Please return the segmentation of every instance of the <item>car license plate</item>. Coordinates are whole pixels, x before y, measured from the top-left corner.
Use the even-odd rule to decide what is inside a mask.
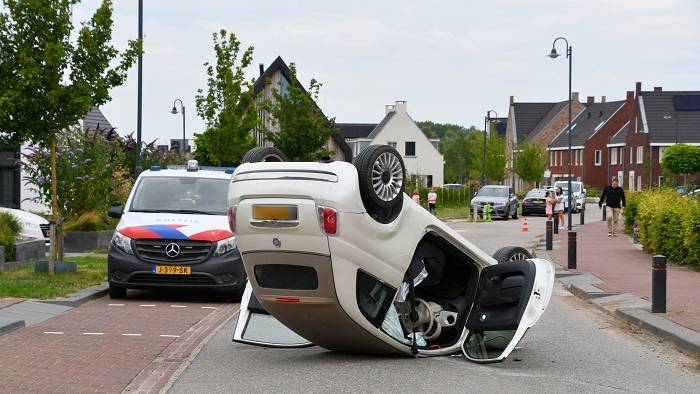
[[[253,219],[260,220],[297,220],[298,216],[298,210],[296,206],[284,205],[259,205],[257,204],[252,206],[252,213]]]
[[[191,266],[180,266],[158,265],[153,265],[152,273],[157,274],[181,275],[191,275]]]
[[[541,200],[534,200],[533,203],[536,204],[543,204],[543,201]]]

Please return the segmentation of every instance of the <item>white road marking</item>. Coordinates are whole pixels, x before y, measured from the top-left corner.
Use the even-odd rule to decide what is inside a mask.
[[[154,307],[157,305],[153,304],[141,304],[138,306],[143,307]]]
[[[124,306],[124,304],[111,303],[109,304],[107,305],[109,306]]]
[[[42,333],[46,334],[59,335],[65,334],[63,333],[65,332],[51,331],[47,331]]]
[[[200,308],[205,309],[218,309],[217,307],[207,306],[203,306]]]
[[[170,305],[170,307],[177,308],[185,308],[188,306],[184,305]]]
[[[102,335],[105,333],[97,332],[84,332],[83,335]]]
[[[124,333],[120,335],[124,336],[140,336],[143,334],[137,333]]]
[[[181,336],[177,335],[161,334],[160,337],[173,338],[178,338]]]

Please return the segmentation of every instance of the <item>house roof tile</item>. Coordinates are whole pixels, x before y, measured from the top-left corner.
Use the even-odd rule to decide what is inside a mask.
[[[594,103],[585,108],[576,118],[572,120],[572,127],[571,142],[572,146],[583,146],[588,139],[613,116],[612,115],[624,105],[625,101],[612,101],[614,102]],[[568,133],[565,129],[550,143],[550,147],[568,147]]]
[[[683,96],[696,96],[700,97],[700,91],[670,91],[660,92],[644,91],[639,94],[643,99],[646,118],[651,143],[672,143],[676,142],[685,143],[700,143],[700,107],[696,110],[679,110],[674,104],[674,100],[682,99]]]

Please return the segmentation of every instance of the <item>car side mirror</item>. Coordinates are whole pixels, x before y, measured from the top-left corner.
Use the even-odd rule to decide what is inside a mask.
[[[584,195],[585,194],[587,194],[587,192],[585,188],[583,190]]]
[[[123,206],[121,205],[114,205],[114,204],[109,208],[108,212],[108,216],[114,218],[121,218],[123,211]]]

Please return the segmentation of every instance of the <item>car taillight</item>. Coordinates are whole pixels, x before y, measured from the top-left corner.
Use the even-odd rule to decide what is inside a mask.
[[[236,214],[237,206],[233,206],[228,208],[227,213],[229,226],[232,232],[235,234],[236,224],[235,216]]]
[[[337,233],[337,224],[338,226],[337,210],[333,208],[319,206],[318,209],[319,223],[320,221],[321,229],[327,234],[332,235]]]

